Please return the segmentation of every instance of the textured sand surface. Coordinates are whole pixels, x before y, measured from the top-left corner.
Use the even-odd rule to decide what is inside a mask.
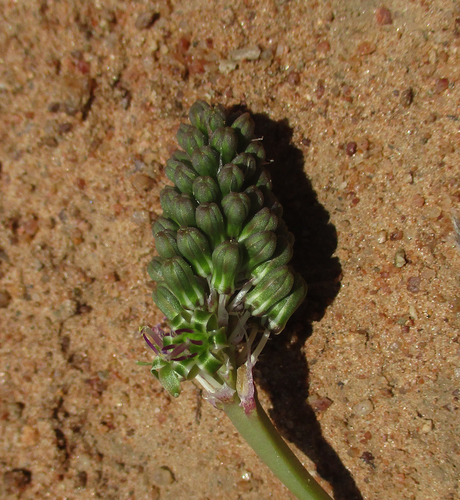
[[[284,218],[296,237],[294,263],[311,285],[306,305],[294,316],[283,335],[271,341],[255,371],[261,399],[298,456],[338,500],[459,500],[460,450],[460,254],[451,217],[460,214],[460,5],[457,1],[287,0],[100,1],[1,0],[0,19],[0,499],[256,500],[292,498],[238,435],[227,418],[204,401],[193,384],[185,384],[181,398],[172,401],[146,369],[134,363],[151,359],[137,331],[140,325],[157,323],[162,317],[150,298],[151,284],[144,269],[154,252],[150,224],[160,212],[159,193],[167,181],[162,167],[177,145],[174,134],[196,98],[249,110],[255,117],[258,135],[264,138],[276,193],[285,207]]]

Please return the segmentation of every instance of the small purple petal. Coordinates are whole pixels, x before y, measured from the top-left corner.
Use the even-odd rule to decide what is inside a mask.
[[[184,329],[179,329],[175,331],[176,334],[189,333],[193,333],[193,330],[192,329],[182,328]]]
[[[189,342],[194,345],[199,346],[203,345],[203,341],[199,340],[195,340],[189,339]]]
[[[143,337],[148,346],[155,352],[155,354],[159,355],[159,351],[158,350],[150,341],[145,333],[143,333]]]

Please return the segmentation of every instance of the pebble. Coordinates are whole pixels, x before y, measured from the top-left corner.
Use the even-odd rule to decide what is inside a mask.
[[[385,243],[388,239],[388,232],[384,230],[382,230],[378,233],[377,238],[377,242],[381,244]]]
[[[7,308],[11,301],[11,296],[8,291],[4,290],[2,291],[0,291],[0,308]]]
[[[155,184],[154,179],[145,174],[138,173],[133,176],[131,181],[133,186],[138,193],[143,194],[151,190]]]
[[[300,84],[301,80],[300,78],[300,74],[296,71],[291,71],[288,75],[287,80],[288,84],[292,86],[296,86]]]
[[[420,290],[421,278],[419,277],[410,277],[407,282],[407,290],[412,293],[418,293]]]
[[[420,208],[425,204],[425,200],[424,197],[419,194],[415,194],[412,198],[412,205],[418,208]]]
[[[252,47],[249,47],[241,49],[236,49],[229,52],[229,58],[234,61],[251,60],[255,60],[259,59],[261,52],[260,48],[256,46]]]
[[[437,206],[432,207],[430,206],[426,206],[423,211],[423,215],[427,218],[431,220],[437,220],[441,217],[442,211],[441,207]]]
[[[32,482],[32,474],[29,470],[25,469],[11,469],[13,470],[6,471],[3,475],[3,483],[6,489],[10,492],[16,491],[22,489]]]
[[[356,416],[366,416],[373,412],[374,408],[374,406],[371,400],[367,399],[359,402],[354,405],[352,409]]]
[[[348,142],[346,146],[346,154],[351,157],[352,156],[356,153],[357,149],[357,143],[355,142]]]
[[[331,48],[330,43],[327,41],[323,41],[318,44],[316,48],[317,52],[321,54],[325,54],[329,52]]]
[[[77,302],[71,299],[67,299],[61,303],[58,309],[53,312],[54,317],[55,321],[64,321],[77,314],[78,306]]]
[[[412,104],[414,95],[413,89],[409,87],[402,92],[400,98],[400,103],[403,107],[407,108]]]
[[[449,83],[449,80],[446,78],[441,78],[436,80],[434,92],[437,94],[444,92],[448,87]]]
[[[234,61],[226,60],[221,60],[219,63],[219,69],[220,73],[224,74],[228,74],[236,69],[237,65],[238,64]]]
[[[423,422],[423,423],[420,430],[421,433],[426,434],[432,431],[434,427],[433,422],[431,419],[425,419]]]
[[[323,397],[313,396],[308,398],[308,402],[314,412],[321,412],[326,410],[333,404],[332,400],[326,397]]]
[[[394,266],[397,268],[401,268],[405,266],[407,262],[406,257],[406,255],[404,249],[398,249],[395,254],[394,261]]]
[[[152,481],[159,486],[163,486],[170,485],[175,482],[175,477],[171,470],[167,466],[163,466],[158,468],[153,472],[152,477]]]
[[[392,15],[390,11],[386,8],[384,7],[380,7],[376,10],[375,15],[375,19],[377,24],[380,25],[388,25],[392,24]]]
[[[159,17],[159,14],[153,11],[147,11],[142,13],[137,17],[137,18],[135,22],[135,27],[139,30],[144,30],[150,28]]]

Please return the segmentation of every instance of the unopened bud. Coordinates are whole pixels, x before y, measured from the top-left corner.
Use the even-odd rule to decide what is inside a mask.
[[[192,194],[194,189],[192,188],[194,180],[196,179],[198,175],[193,168],[188,167],[184,165],[178,165],[175,171],[174,178],[174,182],[177,187],[182,193]]]
[[[153,258],[149,263],[147,267],[147,270],[148,274],[153,281],[159,282],[163,280],[162,273],[162,268],[164,260],[160,257],[153,257]]]
[[[259,211],[256,215],[252,217],[242,230],[238,238],[238,242],[243,242],[247,238],[253,234],[258,233],[264,231],[273,231],[277,228],[278,222],[278,218],[270,212],[270,210],[266,207]]]
[[[230,294],[234,292],[235,288],[235,283],[240,266],[241,259],[239,246],[236,242],[232,242],[227,240],[218,245],[212,254],[212,269],[211,286],[221,294]]]
[[[216,177],[219,166],[219,154],[216,150],[209,146],[206,146],[197,150],[196,150],[192,156],[192,163],[194,168],[199,175]]]
[[[176,231],[179,227],[174,221],[166,217],[162,216],[159,216],[155,221],[152,226],[152,232],[154,237],[159,231],[163,231],[167,229],[171,230]]]
[[[288,294],[293,286],[294,278],[287,265],[272,271],[253,288],[246,296],[245,304],[250,308],[254,316],[261,316],[271,307]]]
[[[192,125],[205,135],[207,136],[208,132],[207,128],[207,124],[210,110],[212,109],[210,105],[206,102],[202,100],[197,100],[191,107],[189,111],[189,118]]]
[[[196,200],[200,203],[205,203],[216,202],[220,200],[222,196],[219,186],[213,178],[209,176],[200,176],[195,179],[192,187],[193,189],[193,194]]]
[[[218,175],[218,182],[223,196],[224,196],[231,192],[239,192],[241,189],[245,180],[243,172],[235,164],[230,163],[222,167]]]
[[[294,276],[294,283],[290,292],[290,293],[267,311],[266,315],[268,319],[268,328],[276,334],[280,333],[284,328],[288,320],[304,300],[307,293],[307,286],[303,278],[297,273]]]
[[[171,291],[164,282],[160,282],[157,286],[153,293],[153,299],[156,304],[162,313],[170,320],[177,316],[183,309],[178,299]]]
[[[205,291],[195,276],[190,266],[186,263],[182,257],[176,256],[169,259],[165,260],[163,267],[163,275],[165,282],[179,300],[182,305],[190,309],[204,304]]]
[[[222,208],[227,221],[227,235],[234,238],[238,237],[241,231],[241,229],[249,213],[250,203],[250,199],[246,194],[242,193],[231,192],[222,199]]]
[[[182,255],[191,265],[195,273],[206,278],[211,272],[211,250],[206,236],[199,230],[195,228],[189,227],[180,229],[177,233],[177,245],[178,249]]]
[[[266,262],[262,263],[254,269],[252,270],[251,275],[252,275],[254,284],[258,283],[270,272],[275,269],[285,265],[290,261],[293,251],[292,245],[285,236],[277,236],[277,243],[276,248],[270,259]]]
[[[179,251],[176,240],[176,232],[169,230],[159,231],[155,236],[155,245],[158,253],[162,258],[167,259],[179,254]]]
[[[244,242],[244,247],[246,251],[245,268],[250,271],[255,267],[263,262],[267,261],[273,254],[276,248],[277,240],[276,235],[271,231],[266,231],[253,234]]]
[[[241,153],[235,157],[232,161],[232,163],[238,166],[242,171],[244,175],[246,181],[250,179],[254,174],[256,170],[257,165],[255,159],[251,154],[245,153]]]
[[[201,203],[196,210],[196,223],[198,228],[202,230],[209,239],[214,247],[216,246],[224,240],[226,235],[224,219],[219,207],[216,203]]]
[[[238,140],[235,132],[233,129],[226,127],[217,128],[210,138],[210,145],[220,154],[221,162],[224,165],[231,162],[237,150],[238,144]]]
[[[246,147],[245,152],[250,154],[254,156],[256,160],[258,165],[262,165],[265,161],[265,150],[260,141],[253,141]]]
[[[196,128],[191,125],[181,124],[179,127],[177,134],[177,139],[181,147],[191,156],[195,150],[204,146],[207,144],[207,140],[204,134]]]
[[[253,138],[255,126],[254,122],[248,113],[244,113],[235,120],[231,126],[237,133],[239,149],[245,149],[249,144]]]

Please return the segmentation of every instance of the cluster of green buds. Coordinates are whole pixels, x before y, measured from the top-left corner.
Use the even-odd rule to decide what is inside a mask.
[[[234,119],[229,118],[223,109],[200,100],[191,107],[189,114],[190,124],[181,124],[176,137],[180,147],[166,163],[165,173],[175,186],[165,186],[160,197],[163,214],[153,224],[152,230],[158,255],[148,264],[148,274],[157,284],[152,298],[165,316],[168,332],[159,326],[142,328],[141,333],[155,355],[151,370],[168,392],[177,398],[183,380],[195,380],[203,387],[207,399],[216,406],[234,401],[235,395],[248,414],[255,406],[252,369],[271,333],[280,333],[295,310],[304,300],[307,288],[303,278],[288,265],[292,255],[293,237],[282,218],[282,208],[272,191],[270,175],[265,168],[265,152],[260,140],[254,138],[254,122],[247,112]]]

